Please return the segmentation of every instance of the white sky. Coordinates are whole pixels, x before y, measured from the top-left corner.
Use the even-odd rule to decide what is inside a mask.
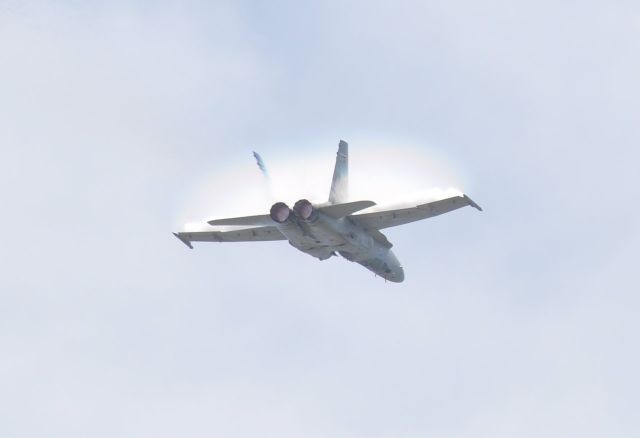
[[[425,437],[632,436],[640,427],[637,412],[640,406],[639,287],[636,273],[639,233],[640,6],[633,2],[370,2],[86,2],[0,1],[0,221],[4,234],[0,248],[0,437],[213,437]],[[254,198],[269,206],[250,152],[258,149],[273,170],[309,164],[313,190],[328,191],[332,161],[340,137],[350,142],[354,174],[384,182],[385,193],[453,186],[467,191],[486,211],[481,214],[470,208],[386,232],[407,272],[405,284],[386,284],[359,266],[337,259],[320,263],[283,243],[200,245],[190,252],[170,234],[185,216],[224,215],[251,208]]]

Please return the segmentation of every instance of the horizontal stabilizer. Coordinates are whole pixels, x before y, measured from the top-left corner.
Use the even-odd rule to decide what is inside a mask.
[[[323,206],[319,208],[320,211],[326,214],[331,217],[338,219],[343,217],[348,216],[356,212],[377,205],[372,201],[356,201],[352,202]]]
[[[273,221],[269,215],[254,215],[256,216],[251,216],[221,219],[211,220],[207,224],[215,226],[217,225],[222,226],[266,226],[273,225]]]

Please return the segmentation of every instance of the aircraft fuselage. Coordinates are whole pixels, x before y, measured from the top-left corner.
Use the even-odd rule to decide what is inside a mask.
[[[389,281],[400,282],[404,280],[404,272],[398,260],[390,249],[376,240],[373,236],[348,217],[334,218],[316,209],[307,201],[302,200],[307,204],[301,205],[297,203],[292,212],[283,204],[279,204],[282,214],[278,217],[277,213],[272,209],[272,217],[278,230],[286,237],[291,245],[303,252],[324,261],[338,253],[347,260],[359,263],[366,268]]]

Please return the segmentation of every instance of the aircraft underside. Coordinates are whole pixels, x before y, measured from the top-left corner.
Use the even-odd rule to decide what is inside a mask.
[[[400,282],[404,280],[404,272],[397,259],[391,250],[377,241],[353,220],[346,217],[336,219],[317,209],[307,200],[300,200],[295,205],[292,212],[284,203],[277,203],[272,207],[271,216],[277,223],[276,227],[289,241],[292,246],[320,260],[325,260],[338,254],[350,261],[359,263],[366,268],[389,281]]]
[[[340,141],[328,203],[314,204],[302,198],[291,209],[283,202],[274,203],[268,215],[262,215],[212,220],[207,223],[213,226],[233,226],[242,228],[229,231],[182,232],[173,234],[191,249],[193,242],[246,242],[288,240],[293,247],[320,260],[325,260],[338,254],[349,261],[356,262],[384,279],[394,282],[402,282],[404,278],[403,268],[391,250],[392,245],[380,230],[432,217],[467,206],[483,210],[466,195],[462,194],[406,208],[400,208],[364,213],[360,212],[376,205],[371,201],[348,201],[348,147],[346,142]],[[260,169],[267,175],[264,163],[258,154],[254,153]]]

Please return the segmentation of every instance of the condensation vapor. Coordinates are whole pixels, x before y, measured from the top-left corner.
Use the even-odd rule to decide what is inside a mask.
[[[215,218],[262,214],[267,214],[273,202],[282,201],[291,206],[299,199],[305,198],[315,203],[324,203],[328,199],[336,149],[328,147],[322,147],[310,152],[291,154],[284,156],[263,156],[270,178],[265,178],[256,164],[250,150],[243,162],[228,163],[226,167],[213,169],[210,173],[194,180],[194,186],[177,218],[180,228],[191,231],[212,229],[205,221]],[[367,142],[365,146],[360,144],[351,147],[349,158],[349,196],[350,200],[371,200],[378,204],[369,211],[393,207],[414,206],[418,204],[461,194],[464,183],[461,172],[457,171],[445,157],[430,149],[416,145]]]

